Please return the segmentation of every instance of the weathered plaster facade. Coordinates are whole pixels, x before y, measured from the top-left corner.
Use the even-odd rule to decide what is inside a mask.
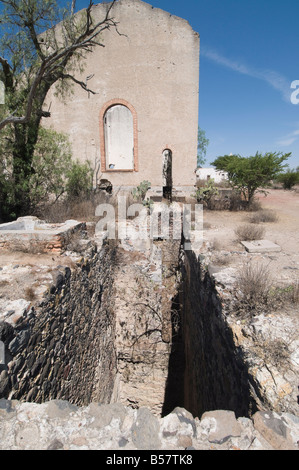
[[[85,81],[87,76],[94,75],[87,85],[98,94],[89,94],[79,87],[75,88],[75,93],[65,104],[51,93],[47,99],[47,104],[51,106],[51,118],[44,121],[45,125],[70,134],[74,158],[84,161],[88,160],[98,168],[97,181],[102,178],[109,179],[114,186],[135,186],[144,180],[149,180],[153,187],[161,187],[163,183],[163,152],[167,149],[172,152],[172,184],[174,188],[195,185],[195,176],[197,145],[199,73],[199,36],[185,20],[174,16],[139,0],[119,0],[112,9],[112,16],[118,23],[119,35],[115,30],[105,31],[101,39],[106,47],[98,47],[87,57],[85,70],[80,78]],[[122,165],[115,156],[115,135],[122,135],[126,128],[130,134],[126,142],[127,149],[133,143],[132,153],[122,157]],[[118,106],[119,115],[128,115],[129,122],[117,122],[110,144],[109,139],[111,129],[107,131],[107,112],[114,113],[113,106]],[[96,19],[104,17],[108,4],[98,4],[93,7],[93,14]],[[115,168],[108,168],[113,163]]]

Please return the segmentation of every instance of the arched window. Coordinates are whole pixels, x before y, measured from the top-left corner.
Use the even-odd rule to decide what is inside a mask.
[[[114,100],[103,107],[101,114],[101,161],[102,171],[138,171],[137,164],[137,120],[136,113],[133,107],[123,100]]]

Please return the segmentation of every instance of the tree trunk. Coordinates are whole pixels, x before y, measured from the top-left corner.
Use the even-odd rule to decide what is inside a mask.
[[[48,84],[41,89],[40,89],[34,101],[34,107],[35,111],[28,123],[22,124],[14,124],[14,131],[13,158],[13,179],[14,185],[13,206],[12,211],[16,218],[21,216],[30,215],[29,213],[32,209],[30,197],[30,178],[34,171],[32,167],[32,163],[35,147],[38,137],[39,128],[42,115],[42,106],[51,84]]]

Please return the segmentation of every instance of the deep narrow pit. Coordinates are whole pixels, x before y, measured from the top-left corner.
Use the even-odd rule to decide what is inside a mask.
[[[204,270],[193,251],[185,251],[180,269],[182,281],[177,298],[173,300],[175,307],[180,306],[179,312],[180,320],[180,332],[174,332],[172,348],[169,363],[169,371],[162,414],[165,415],[172,411],[176,406],[184,407],[194,415],[199,417],[206,411],[218,409],[231,410],[235,412],[236,416],[250,416],[258,409],[250,391],[250,382],[245,362],[240,349],[236,347],[231,329],[226,322],[222,310],[221,302],[217,293],[212,279]]]

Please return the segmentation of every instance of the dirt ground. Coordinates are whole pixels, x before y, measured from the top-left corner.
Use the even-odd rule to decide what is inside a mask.
[[[267,196],[259,193],[258,198],[262,207],[273,210],[277,216],[277,222],[260,223],[265,230],[263,238],[281,246],[281,252],[277,252],[253,255],[253,258],[264,262],[268,264],[277,284],[286,284],[299,282],[299,192],[273,189],[268,191]],[[227,251],[231,252],[231,261],[238,262],[238,253],[247,251],[237,240],[235,229],[243,224],[247,224],[250,216],[255,213],[248,212],[204,211],[204,239],[210,244],[212,249],[219,252],[223,252]],[[243,255],[239,260],[240,264],[245,261]]]

